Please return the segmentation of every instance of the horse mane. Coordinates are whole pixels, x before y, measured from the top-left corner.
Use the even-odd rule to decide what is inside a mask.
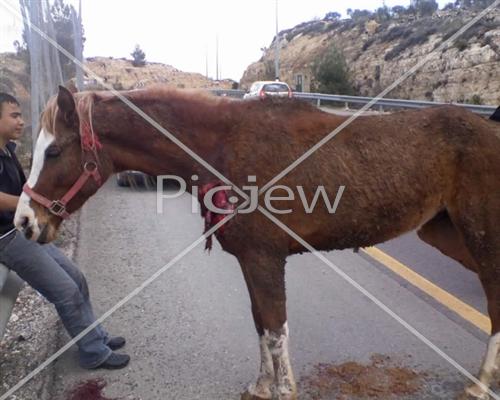
[[[202,126],[232,126],[250,118],[261,118],[262,112],[267,114],[271,111],[276,118],[281,118],[302,113],[325,113],[313,105],[303,100],[294,98],[270,98],[245,101],[228,97],[218,97],[206,90],[200,89],[178,89],[160,85],[149,87],[145,89],[133,90],[122,92],[123,96],[139,107],[159,103],[169,103],[176,116],[185,116],[194,124]],[[121,101],[118,97],[109,92],[95,92],[99,102],[110,104]]]
[[[166,86],[157,85],[144,89],[128,91],[124,93],[125,97],[134,102],[143,102],[167,100],[178,103],[185,103],[189,102],[197,107],[210,106],[208,107],[219,106],[223,108],[228,107],[235,109],[241,108],[245,110],[254,109],[264,109],[277,108],[284,104],[292,108],[292,111],[318,111],[318,108],[303,100],[296,98],[291,99],[287,98],[269,97],[265,99],[243,101],[228,97],[218,97],[206,90],[200,89],[178,89]],[[107,101],[117,100],[117,96],[107,96]]]
[[[228,133],[245,121],[257,120],[265,116],[288,121],[292,116],[303,115],[308,119],[313,113],[326,114],[313,105],[303,100],[283,98],[272,98],[244,101],[228,97],[218,97],[206,90],[200,89],[178,89],[161,85],[145,88],[119,92],[139,108],[146,106],[164,103],[169,105],[173,116],[188,119],[195,126],[199,126],[203,128],[214,127],[215,131]],[[86,91],[74,93],[74,97],[78,114],[80,121],[90,125],[90,135],[94,136],[92,121],[93,108],[100,104],[104,106],[113,106],[121,102],[121,98],[109,91]],[[49,99],[41,117],[41,128],[49,132],[56,133],[56,118],[58,110],[56,95]],[[80,123],[80,131],[84,124]],[[85,136],[80,132],[81,137]]]
[[[41,129],[54,133],[56,132],[56,118],[59,108],[57,104],[57,95],[50,97],[46,104],[45,108],[40,117],[40,123]],[[92,92],[80,92],[73,95],[75,100],[76,106],[80,119],[87,120],[87,116],[91,115],[94,102],[94,96]]]
[[[52,96],[47,102],[44,110],[41,115],[40,120],[40,128],[46,131],[51,132],[55,132],[56,117],[58,109],[57,102],[57,96]]]

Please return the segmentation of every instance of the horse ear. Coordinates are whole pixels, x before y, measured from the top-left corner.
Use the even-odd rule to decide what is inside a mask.
[[[69,90],[62,86],[59,86],[59,91],[57,97],[57,104],[59,108],[62,113],[63,118],[67,125],[69,126],[73,125],[75,121],[76,107],[74,99],[72,94]]]

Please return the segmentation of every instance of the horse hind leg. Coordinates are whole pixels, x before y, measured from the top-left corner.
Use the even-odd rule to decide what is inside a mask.
[[[491,319],[492,329],[485,356],[482,363],[478,378],[481,384],[474,384],[466,389],[466,394],[477,399],[489,399],[488,390],[499,368],[500,336],[500,193],[493,191],[484,196],[478,195],[484,192],[485,183],[481,183],[481,188],[470,184],[466,193],[456,198],[453,203],[447,207],[451,220],[463,239],[470,255],[473,259],[482,285],[486,295],[488,306],[488,313]]]
[[[499,368],[500,340],[500,329],[499,325],[500,307],[500,293],[493,294],[493,289],[497,292],[500,290],[500,286],[497,281],[497,287],[494,289],[482,280],[481,280],[487,296],[488,304],[488,310],[492,323],[492,332],[488,342],[486,353],[483,360],[478,377],[480,384],[474,384],[466,388],[465,393],[475,399],[486,400],[490,398],[488,391],[493,380],[498,373]]]
[[[285,280],[284,273],[285,258],[254,253],[249,257],[239,257],[240,262],[250,295],[255,325],[260,339],[261,360],[259,376],[256,383],[251,385],[242,396],[242,400],[258,400],[262,399],[285,400],[296,400],[297,396],[296,386],[288,354],[288,332],[286,312]]]

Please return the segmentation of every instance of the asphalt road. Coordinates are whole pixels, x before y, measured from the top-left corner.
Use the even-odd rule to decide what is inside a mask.
[[[107,383],[106,396],[113,398],[150,400],[235,399],[256,376],[259,363],[258,343],[251,317],[249,299],[236,259],[222,251],[216,241],[210,254],[204,251],[204,244],[200,244],[110,317],[105,323],[107,330],[127,337],[128,343],[125,349],[132,357],[130,367],[120,371],[85,371],[77,368],[75,349],[68,351],[56,362],[54,399],[67,400],[67,390],[90,378],[103,377]],[[296,377],[301,382],[300,399],[362,398],[354,395],[343,397],[334,392],[315,397],[311,388],[304,383],[316,373],[318,364],[335,365],[350,361],[366,365],[374,355],[380,354],[399,366],[425,375],[416,392],[407,396],[387,397],[402,399],[453,399],[468,381],[452,366],[312,254],[289,257],[287,268],[287,282],[291,357]],[[187,196],[165,202],[162,216],[156,213],[156,192],[118,187],[111,181],[87,203],[82,211],[77,261],[88,277],[96,313],[101,315],[166,264],[201,235],[203,226],[201,216],[191,213],[191,199]],[[325,252],[327,258],[471,373],[477,373],[488,336],[368,257],[351,251]],[[484,310],[484,300],[473,275],[417,242],[414,236],[409,235],[380,247],[480,310]]]

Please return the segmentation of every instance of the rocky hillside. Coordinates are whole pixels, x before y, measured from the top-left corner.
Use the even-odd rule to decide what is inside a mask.
[[[213,88],[230,89],[234,83],[232,80],[215,81],[197,73],[190,73],[181,71],[169,65],[157,63],[147,63],[142,67],[133,67],[131,60],[121,59],[115,59],[111,57],[93,57],[86,60],[85,65],[97,75],[118,90],[124,90],[140,88],[158,84],[179,88]],[[0,91],[6,91],[22,98],[29,97],[30,79],[27,66],[19,57],[12,53],[1,53],[0,58]],[[97,88],[97,83],[93,78],[85,75],[85,83],[87,89]]]
[[[317,20],[302,24],[280,33],[280,78],[297,90],[310,91],[314,78],[312,72],[313,63],[333,44],[344,53],[353,85],[359,95],[374,96],[435,49],[476,15],[471,11],[452,10],[438,12],[431,17],[417,18],[404,17],[379,23],[372,19],[360,22],[350,20]],[[496,9],[479,21],[446,50],[436,52],[420,70],[386,96],[391,98],[416,99],[447,102],[460,101],[500,105],[500,10]],[[260,60],[247,68],[240,83],[243,88],[248,88],[252,81],[272,78],[274,74],[274,41]]]
[[[177,88],[210,88],[231,89],[234,82],[230,80],[216,81],[207,78],[201,74],[197,73],[190,73],[181,71],[169,65],[158,63],[148,63],[142,67],[134,67],[130,60],[123,59],[114,59],[110,57],[95,57],[86,59],[86,66],[97,75],[113,86],[116,90],[141,88],[157,84],[161,84]],[[86,81],[92,85],[92,78],[88,77]]]
[[[97,75],[102,78],[114,88],[118,90],[136,89],[159,84],[177,88],[222,89],[231,89],[235,82],[230,80],[215,81],[197,73],[189,73],[181,71],[171,66],[158,63],[147,63],[142,67],[133,67],[131,60],[121,59],[114,59],[110,57],[94,57],[86,60],[85,65]],[[28,68],[25,62],[14,53],[1,53],[0,58],[0,91],[4,91],[15,95],[21,103],[28,126],[30,125],[29,117],[30,103],[30,77]],[[85,89],[102,89],[92,77],[85,76]]]
[[[121,59],[115,59],[107,57],[95,57],[86,60],[85,65],[97,75],[102,78],[116,90],[124,90],[140,88],[160,84],[177,88],[222,89],[231,89],[235,82],[230,80],[215,81],[200,74],[183,72],[171,66],[158,63],[148,63],[141,67],[133,67],[131,60]],[[13,94],[20,101],[28,132],[31,128],[30,101],[30,79],[29,70],[25,62],[14,53],[1,53],[0,58],[0,90]],[[25,167],[29,164],[31,147],[31,136],[27,133],[21,139],[19,155],[22,163]],[[85,76],[85,89],[92,90],[101,88],[92,77]]]

